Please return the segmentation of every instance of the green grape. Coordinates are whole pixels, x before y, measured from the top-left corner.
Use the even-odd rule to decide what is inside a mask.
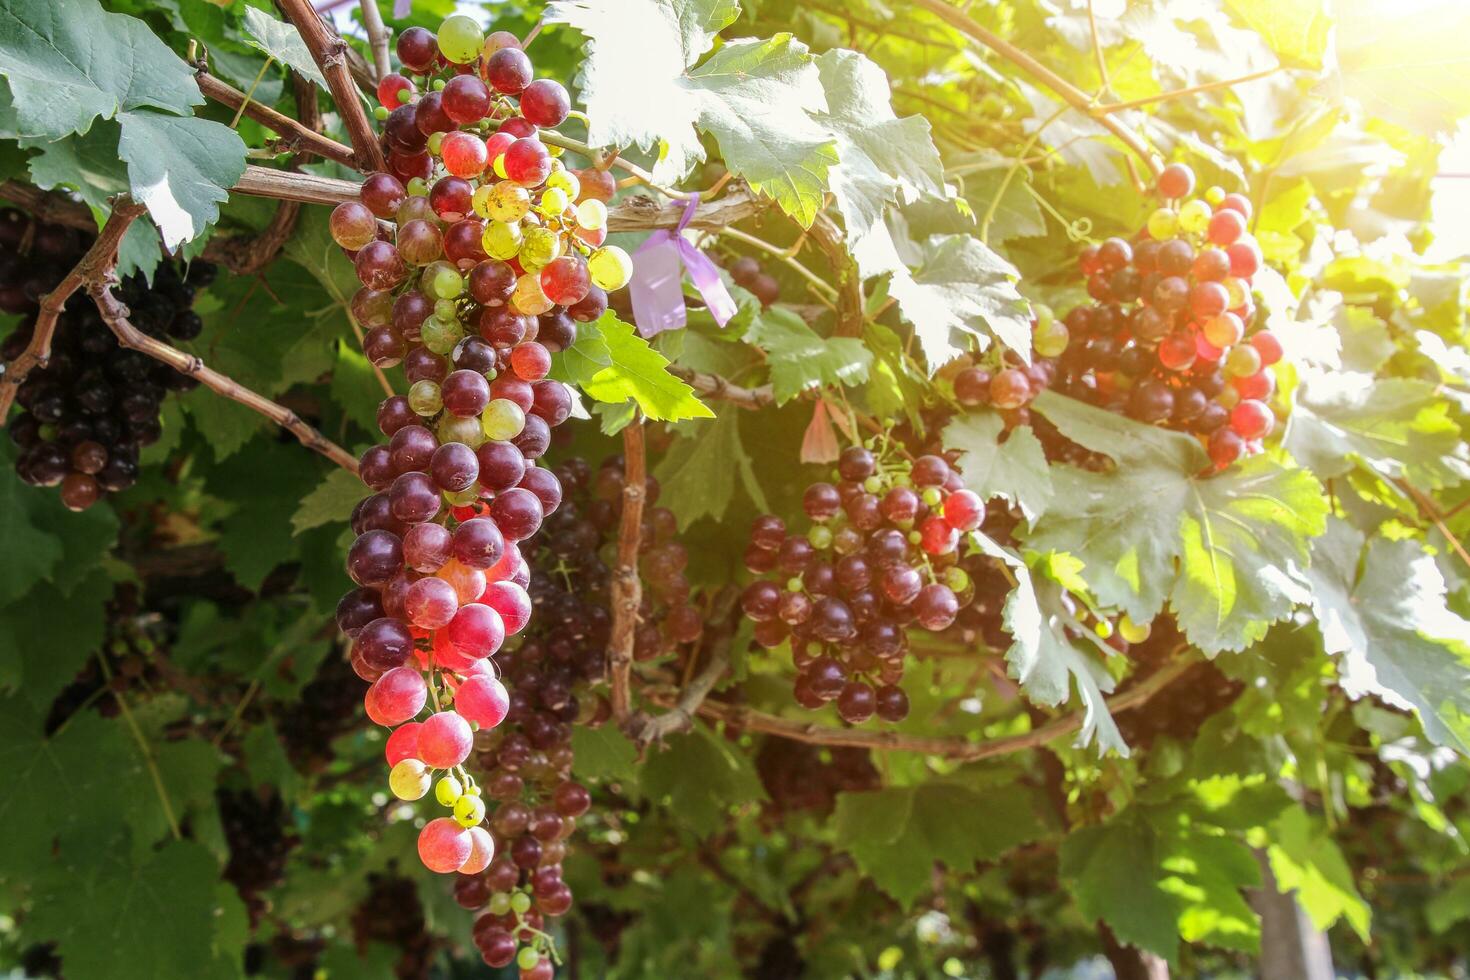
[[[459,797],[453,805],[454,813],[454,819],[462,826],[467,828],[479,825],[485,817],[486,808],[482,798],[466,794]]]
[[[509,178],[504,163],[504,155],[503,153],[496,156],[491,163],[491,168],[495,175],[503,180]]]
[[[537,316],[550,310],[554,304],[545,295],[540,284],[539,276],[534,272],[529,272],[519,277],[511,298],[511,306],[519,312],[528,315]]]
[[[447,86],[447,80],[443,78],[436,78],[432,83],[432,87],[434,91],[441,91]]]
[[[1247,297],[1245,285],[1238,277],[1227,277],[1222,283],[1227,292],[1229,309],[1237,309],[1245,304]]]
[[[406,186],[407,193],[411,196],[422,197],[426,197],[429,192],[429,186],[426,180],[419,177],[415,177],[410,180]]]
[[[482,245],[487,255],[493,258],[504,260],[514,259],[520,250],[523,237],[520,225],[495,220],[488,223],[482,235]]]
[[[439,156],[441,152],[442,142],[445,134],[436,132],[430,135],[427,140],[427,145],[430,152],[435,156]]]
[[[546,187],[564,191],[569,199],[575,199],[580,191],[580,182],[576,175],[558,165],[544,183]]]
[[[824,550],[831,546],[833,534],[830,528],[825,525],[815,525],[809,529],[807,536],[808,541],[813,547],[819,550]]]
[[[452,506],[467,506],[479,499],[479,485],[474,485],[462,491],[443,491],[442,495],[447,503]],[[476,424],[478,432],[478,423],[473,418],[470,422]],[[472,731],[476,728],[475,723],[471,722]]]
[[[461,783],[455,776],[447,774],[439,779],[435,787],[435,796],[439,803],[447,807],[453,807],[463,794]]]
[[[531,897],[526,893],[521,891],[517,891],[512,894],[510,901],[511,910],[520,915],[522,915],[529,911],[531,904]]]
[[[1226,192],[1224,188],[1217,185],[1209,187],[1205,192],[1204,198],[1212,207],[1216,207],[1223,201],[1226,196]]]
[[[498,221],[509,222],[517,222],[528,213],[531,207],[530,191],[510,180],[503,180],[493,185],[487,185],[479,190],[486,191],[487,204],[484,216]],[[481,191],[476,191],[477,197]]]
[[[425,320],[421,328],[421,338],[424,345],[431,351],[442,356],[449,354],[464,336],[464,331],[457,320],[445,320],[435,316]]]
[[[618,246],[608,245],[599,248],[592,252],[588,260],[588,269],[593,283],[607,291],[617,290],[625,286],[631,277],[633,270],[632,261],[628,253]]]
[[[1252,344],[1238,344],[1231,348],[1225,359],[1224,366],[1224,372],[1228,375],[1236,377],[1249,377],[1254,375],[1262,369],[1262,360],[1259,352]]]
[[[867,493],[876,494],[883,489],[883,481],[881,477],[875,474],[866,478],[863,485],[864,489]]]
[[[420,289],[427,296],[434,299],[454,299],[464,291],[464,277],[454,265],[446,261],[438,260],[427,265],[422,272],[420,280]]]
[[[1151,623],[1136,624],[1125,612],[1118,621],[1118,632],[1122,639],[1131,644],[1141,643],[1148,639],[1151,633]]]
[[[1180,209],[1178,220],[1180,229],[1190,234],[1203,234],[1209,226],[1212,210],[1206,202],[1199,200],[1190,200]]]
[[[467,64],[476,59],[484,42],[484,36],[482,30],[472,18],[464,15],[454,15],[445,19],[441,24],[437,33],[439,49],[446,59],[457,64]]]
[[[520,264],[527,273],[539,271],[559,256],[561,252],[561,240],[557,234],[543,227],[532,227],[525,232],[519,253]]]
[[[411,408],[418,416],[431,417],[439,413],[442,409],[442,401],[440,387],[436,382],[428,379],[421,379],[411,386],[407,397]]]
[[[561,215],[569,205],[570,199],[566,192],[559,188],[547,188],[543,193],[537,208],[540,213],[548,217],[555,217]]]
[[[511,898],[510,894],[502,892],[492,894],[487,907],[489,912],[495,915],[504,915],[510,911],[511,907]]]
[[[535,948],[528,946],[521,948],[516,957],[516,964],[520,970],[529,971],[537,967],[541,959],[541,955]],[[527,899],[527,906],[529,909],[529,899]]]
[[[451,319],[457,319],[458,307],[454,300],[448,299],[441,299],[435,301],[434,311],[434,315],[446,320]]]
[[[508,441],[519,435],[524,428],[525,414],[518,404],[507,399],[498,398],[492,400],[481,415],[480,420],[485,437],[495,441]]]
[[[938,487],[926,487],[921,494],[921,498],[925,505],[932,509],[939,507],[943,500],[943,493]]]
[[[432,782],[432,777],[424,762],[410,758],[399,761],[390,771],[389,786],[395,796],[402,800],[411,801],[421,799],[428,791]]]
[[[577,205],[576,211],[578,224],[581,228],[591,231],[598,231],[606,226],[608,214],[606,205],[602,201],[595,199],[588,199]]]
[[[1033,344],[1037,353],[1044,357],[1056,357],[1061,355],[1069,346],[1070,334],[1065,325],[1054,319],[1039,320],[1033,334]]]
[[[440,443],[460,442],[475,449],[482,444],[486,438],[479,419],[474,417],[465,418],[446,413],[437,424],[435,431]]]
[[[384,106],[379,106],[373,109],[374,118],[379,121],[386,120],[390,114],[390,111]]]
[[[1113,634],[1114,630],[1113,624],[1105,619],[1101,619],[1094,625],[1094,631],[1098,637],[1105,640],[1110,638]]]
[[[1178,229],[1178,215],[1170,208],[1159,208],[1150,215],[1147,222],[1147,229],[1150,236],[1155,239],[1162,241],[1173,237]]]
[[[956,565],[946,570],[944,576],[944,582],[951,590],[957,593],[962,591],[968,587],[971,581],[969,574],[962,568]]]

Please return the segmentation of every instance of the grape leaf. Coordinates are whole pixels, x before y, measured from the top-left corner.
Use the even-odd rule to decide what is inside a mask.
[[[1327,652],[1341,655],[1340,684],[1351,697],[1377,696],[1400,708],[1416,710],[1429,738],[1470,755],[1470,623],[1447,609],[1444,580],[1432,557],[1415,541],[1375,537],[1365,542],[1365,535],[1335,517],[1314,547],[1311,572],[1312,604]]]
[[[1226,6],[1261,37],[1271,48],[1285,65],[1316,71],[1322,68],[1333,20],[1316,0],[1226,0]]]
[[[577,384],[585,394],[598,401],[618,405],[631,400],[651,419],[666,421],[714,417],[714,413],[694,395],[691,387],[668,371],[668,360],[611,310],[593,323],[579,324],[578,337],[572,348],[562,353],[563,379]]]
[[[104,638],[104,604],[111,592],[108,581],[90,562],[81,565],[92,573],[81,590],[67,596],[48,584],[39,584],[30,589],[22,600],[0,608],[0,688],[18,693],[43,711],[101,646]],[[45,643],[34,642],[38,636],[45,636]]]
[[[958,417],[945,428],[942,439],[944,448],[961,452],[958,464],[965,486],[987,500],[998,495],[1020,509],[1027,522],[1034,524],[1044,513],[1053,494],[1050,472],[1041,446],[1030,426],[1017,426],[1010,431],[1003,443],[999,441],[1005,423],[998,412],[980,411]]]
[[[579,778],[594,780],[620,780],[628,790],[636,785],[638,780],[637,750],[633,743],[612,726],[603,726],[595,729],[577,725],[572,731],[571,739],[574,752],[574,772]]]
[[[1329,834],[1316,829],[1313,820],[1301,806],[1296,805],[1287,809],[1273,824],[1267,851],[1271,869],[1278,887],[1283,893],[1292,891],[1316,928],[1324,930],[1343,917],[1365,943],[1370,939],[1371,909],[1357,891],[1349,865]]]
[[[708,835],[724,823],[726,811],[731,805],[766,799],[766,795],[749,756],[697,724],[690,733],[670,740],[664,750],[653,753],[643,766],[640,782],[645,793],[655,801],[665,797],[670,800],[670,813],[702,836]]]
[[[815,333],[798,315],[782,307],[771,307],[754,320],[744,340],[766,351],[769,356],[771,382],[777,403],[784,403],[804,391],[827,386],[851,386],[860,384],[867,380],[874,355],[856,338],[824,338]]]
[[[1071,882],[1071,894],[1086,919],[1105,921],[1121,941],[1156,953],[1173,962],[1177,957],[1179,939],[1176,901],[1160,886],[1160,843],[1153,828],[1132,808],[1101,825],[1081,827],[1068,834],[1060,848],[1060,875]]]
[[[1386,16],[1366,0],[1341,0],[1336,6],[1335,44],[1337,73],[1325,87],[1357,100],[1369,113],[1425,135],[1449,133],[1470,110],[1470,62],[1465,58],[1463,40],[1470,30],[1470,11],[1464,4],[1441,4],[1435,8],[1433,29],[1426,30],[1422,19],[1408,16]]]
[[[303,77],[313,82],[323,90],[327,90],[328,86],[315,61],[300,34],[295,27],[277,19],[259,8],[247,7],[244,13],[243,25],[252,45],[275,60],[293,69]]]
[[[903,268],[895,272],[889,287],[905,320],[912,324],[931,372],[967,350],[972,339],[981,350],[987,348],[992,334],[1029,362],[1031,330],[1031,307],[1015,288],[1020,272],[978,239],[969,235],[935,235],[923,243],[921,264],[911,273]]]
[[[739,430],[739,411],[732,408],[718,415],[713,422],[684,422],[674,428],[682,437],[669,448],[654,471],[663,489],[662,498],[675,515],[682,530],[706,515],[716,520],[724,517],[733,498],[735,483],[729,478],[711,479],[711,474],[718,472],[728,473],[732,463],[746,491],[763,511],[765,504],[750,458],[744,447]]]
[[[245,145],[236,132],[223,124],[193,117],[181,118],[144,110],[122,113],[118,154],[127,164],[133,198],[146,206],[170,251],[200,235],[218,216],[218,207],[245,170]]]
[[[31,487],[22,483],[13,468],[13,445],[7,441],[0,450],[0,513],[8,518],[0,523],[0,552],[8,556],[0,571],[0,606],[20,598],[39,581],[51,582],[63,594],[69,595],[94,571],[97,562],[116,540],[119,519],[109,506],[92,507],[82,514],[71,513],[61,504],[54,489]]]
[[[291,519],[293,534],[299,534],[306,530],[326,524],[347,521],[354,507],[368,492],[359,476],[349,471],[339,468],[332,470],[318,486],[304,497]]]
[[[1180,936],[1186,943],[1199,943],[1251,953],[1259,952],[1261,922],[1242,894],[1242,889],[1261,885],[1261,872],[1252,852],[1246,844],[1230,837],[1204,834],[1182,822],[1171,828],[1160,828],[1163,876],[1160,880],[1160,888],[1175,898],[1178,905],[1177,925]]]
[[[1112,472],[1095,473],[1068,466],[1052,467],[1053,501],[1045,519],[1026,535],[1026,545],[1036,551],[1067,551],[1085,562],[1084,576],[1104,605],[1120,607],[1139,623],[1151,620],[1168,600],[1190,640],[1208,653],[1242,649],[1308,597],[1302,572],[1308,557],[1307,539],[1322,533],[1328,506],[1320,485],[1310,473],[1272,454],[1259,454],[1214,475],[1204,475],[1210,462],[1197,441],[1178,433],[1140,424],[1046,391],[1032,404],[1073,441],[1116,460]]]
[[[916,786],[888,788],[870,792],[838,793],[834,818],[837,846],[852,854],[860,869],[906,909],[933,884],[933,863],[940,862],[957,875],[967,873],[977,861],[994,859],[1042,832],[1030,794],[1018,787],[990,787],[980,791],[957,783],[933,782]],[[984,820],[956,820],[957,814],[985,814]]]
[[[85,133],[99,116],[108,120],[119,112],[149,107],[186,115],[204,101],[190,70],[140,19],[106,12],[96,0],[0,0],[0,75],[8,83],[16,132],[8,134],[56,139],[74,132]]]

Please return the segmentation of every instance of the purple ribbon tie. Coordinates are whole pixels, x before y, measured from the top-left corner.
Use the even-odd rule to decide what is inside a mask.
[[[722,327],[735,315],[737,308],[713,261],[681,235],[693,217],[700,198],[696,192],[687,200],[681,220],[674,230],[662,229],[654,231],[634,254],[634,272],[629,286],[636,325],[641,336],[650,337],[667,330],[685,328],[688,319],[681,280],[685,271],[702,297],[715,321]]]

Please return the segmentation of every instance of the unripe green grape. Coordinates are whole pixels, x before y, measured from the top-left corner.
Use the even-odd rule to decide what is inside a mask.
[[[808,541],[813,547],[819,550],[826,550],[832,544],[832,530],[825,525],[815,525],[809,529],[807,536]]]
[[[467,828],[479,825],[484,819],[486,809],[483,800],[473,795],[461,795],[453,805],[454,818],[460,825]]]
[[[524,412],[516,402],[498,398],[491,401],[481,415],[480,422],[485,438],[496,441],[509,441],[519,435],[524,428],[525,420]]]
[[[442,319],[449,320],[453,320],[457,319],[458,307],[455,301],[450,299],[440,299],[435,301],[434,314]]]
[[[938,487],[926,487],[921,494],[921,498],[925,505],[932,509],[937,507],[943,502],[943,494]]]
[[[411,409],[418,415],[424,417],[431,417],[439,413],[442,409],[442,401],[440,387],[436,382],[428,379],[421,379],[411,386],[407,397]]]
[[[1065,325],[1053,319],[1048,322],[1039,321],[1033,335],[1033,345],[1037,353],[1044,357],[1058,357],[1067,350],[1071,336]]]
[[[434,299],[454,299],[464,291],[464,277],[454,265],[446,261],[438,260],[425,267],[420,278],[420,289],[427,296]]]
[[[607,291],[617,290],[625,286],[631,277],[633,270],[632,261],[628,253],[618,246],[608,245],[599,248],[592,252],[588,260],[588,269],[594,284]]]
[[[385,106],[379,106],[374,108],[373,113],[376,120],[381,121],[386,120],[390,114],[390,112]]]
[[[438,156],[441,152],[442,143],[445,134],[437,132],[430,135],[427,139],[427,146],[429,150],[433,155]]]
[[[415,177],[410,180],[406,186],[407,193],[411,196],[426,197],[429,192],[429,186],[426,180],[419,177]]]
[[[511,181],[501,181],[495,184],[485,184],[476,190],[473,200],[473,208],[480,216],[497,221],[510,222],[517,222],[530,210],[530,195],[526,189]]]
[[[589,231],[595,231],[600,230],[606,226],[608,214],[606,205],[600,200],[590,198],[581,202],[576,209],[578,226]]]
[[[944,582],[953,592],[960,593],[970,585],[971,579],[968,573],[962,568],[957,565],[946,570],[944,574]]]
[[[910,530],[907,534],[907,539],[909,543],[917,545],[922,542],[922,534],[917,530]]]
[[[489,912],[495,915],[504,915],[510,911],[511,907],[511,897],[510,893],[499,892],[492,894],[487,907]]]
[[[533,316],[537,316],[550,310],[554,304],[545,294],[541,287],[539,277],[535,272],[529,272],[519,277],[511,297],[511,306],[520,313]]]
[[[1151,237],[1157,240],[1163,240],[1173,237],[1178,229],[1178,215],[1170,208],[1159,208],[1150,215],[1147,222],[1147,229]]]
[[[465,418],[446,413],[436,426],[435,431],[440,443],[460,442],[472,448],[478,448],[486,439],[479,419],[475,417]]]
[[[447,80],[443,78],[436,78],[432,83],[432,87],[434,91],[441,91],[447,86]]]
[[[863,485],[865,492],[872,494],[877,494],[883,487],[883,483],[882,478],[875,474],[866,478]]]
[[[482,235],[482,246],[488,256],[505,261],[515,257],[520,251],[523,235],[519,225],[496,220],[491,220]]]
[[[1109,621],[1105,619],[1100,619],[1095,625],[1094,630],[1095,634],[1100,638],[1105,640],[1110,638],[1113,634],[1114,630],[1113,624]]]
[[[447,807],[453,807],[463,794],[462,786],[455,776],[447,774],[439,779],[435,787],[435,796],[439,803]]]
[[[1234,277],[1227,277],[1222,283],[1227,292],[1228,300],[1228,309],[1237,309],[1245,304],[1247,297],[1245,285],[1241,279]]]
[[[540,201],[537,206],[537,210],[542,214],[548,217],[556,217],[565,211],[570,202],[570,198],[565,191],[558,188],[547,188],[543,193]]]
[[[1239,344],[1231,348],[1225,359],[1224,368],[1226,374],[1236,377],[1249,377],[1260,371],[1262,366],[1261,356],[1255,347],[1250,344]]]
[[[557,234],[543,227],[531,227],[525,231],[519,253],[520,264],[527,273],[539,271],[559,256],[561,252],[561,240]]]
[[[575,199],[580,191],[580,181],[575,174],[558,165],[545,182],[546,187],[559,189],[565,192],[569,199]]]
[[[508,178],[507,172],[505,166],[503,152],[495,157],[491,164],[491,168],[495,175],[503,180]]]
[[[1207,230],[1213,211],[1206,202],[1199,200],[1191,200],[1181,207],[1178,219],[1180,229],[1190,234],[1202,234]]]
[[[511,894],[510,903],[511,910],[520,915],[522,915],[529,911],[531,904],[531,897],[525,892],[521,891],[517,891]],[[535,954],[534,950],[527,947],[526,949]],[[539,953],[535,956],[539,960]],[[534,966],[534,962],[530,965]]]
[[[785,587],[788,592],[801,592],[804,588],[804,584],[800,576],[793,576],[787,580]]]
[[[521,948],[517,954],[516,959],[517,966],[520,970],[529,971],[536,968],[541,959],[541,954],[533,947],[527,946]],[[527,897],[527,909],[531,901]],[[517,893],[523,895],[525,893]]]
[[[442,495],[447,503],[452,506],[466,506],[473,503],[479,499],[479,488],[477,484],[460,491],[443,491]],[[475,419],[468,420],[478,425]],[[476,727],[472,721],[471,728]]]
[[[408,801],[420,800],[428,791],[432,783],[432,776],[423,762],[417,759],[410,758],[399,761],[390,771],[389,784],[391,790],[397,798]]]
[[[1204,199],[1212,206],[1217,206],[1224,200],[1226,193],[1223,187],[1216,185],[1207,189],[1204,194]]]
[[[456,64],[467,64],[476,59],[484,42],[483,32],[474,19],[464,15],[452,15],[442,22],[437,33],[438,45],[441,52],[447,60]]]
[[[1227,409],[1232,409],[1238,404],[1241,399],[1238,389],[1232,385],[1228,385],[1215,396],[1215,401]]]
[[[447,320],[434,316],[425,320],[421,328],[421,338],[424,346],[434,353],[443,356],[450,354],[456,345],[464,336],[464,331],[457,320]]]
[[[1151,623],[1137,624],[1126,613],[1119,618],[1118,631],[1121,638],[1130,644],[1135,644],[1143,642],[1148,639],[1151,633]]]

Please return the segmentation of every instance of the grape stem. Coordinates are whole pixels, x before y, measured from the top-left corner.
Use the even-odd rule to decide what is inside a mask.
[[[775,257],[786,264],[809,282],[812,286],[829,299],[834,301],[839,297],[836,289],[806,268],[794,255],[791,250],[778,246],[733,227],[725,227],[717,230],[717,234],[728,237],[760,249]]]
[[[383,171],[388,168],[383,153],[363,105],[359,91],[348,68],[346,42],[329,30],[308,0],[279,0],[279,6],[297,30],[327,82],[353,147],[354,166],[365,173]]]
[[[376,78],[378,82],[392,71],[389,53],[389,33],[383,21],[377,0],[359,0],[364,25],[372,52]]]
[[[716,601],[720,611],[709,618],[719,624],[719,630],[709,643],[709,660],[702,670],[686,683],[673,706],[663,714],[651,716],[641,711],[630,717],[624,727],[624,732],[638,746],[640,753],[653,743],[661,741],[669,735],[690,731],[696,713],[729,667],[729,651],[733,642],[735,630],[731,617],[736,614],[736,592],[726,588]]]
[[[211,74],[202,60],[195,64],[195,77],[202,93],[207,97],[229,108],[245,114],[281,137],[283,147],[316,154],[347,166],[357,166],[353,149],[319,133],[314,129],[271,108],[248,98],[246,94]]]
[[[642,590],[638,574],[638,562],[646,489],[644,434],[641,417],[636,419],[623,430],[624,454],[624,480],[616,565],[611,584],[612,623],[608,648],[608,657],[611,692],[610,700],[614,719],[621,725],[630,718],[630,677]]]

